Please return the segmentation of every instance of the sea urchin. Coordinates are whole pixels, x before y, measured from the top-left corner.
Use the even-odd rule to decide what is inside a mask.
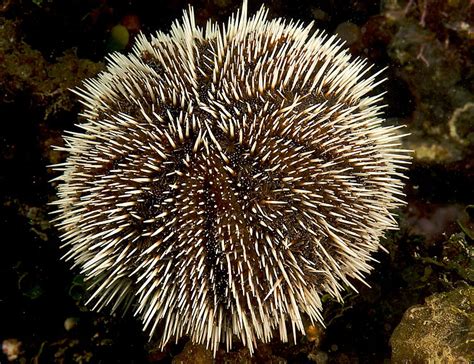
[[[83,99],[85,121],[77,125],[82,130],[66,135],[67,162],[55,167],[61,171],[56,224],[63,233],[66,260],[72,260],[89,281],[93,308],[133,308],[149,333],[160,332],[162,347],[173,337],[189,336],[194,342],[203,343],[215,352],[221,341],[230,349],[234,335],[253,352],[257,341],[268,342],[276,331],[285,342],[289,331],[303,330],[302,314],[312,321],[322,321],[320,296],[326,292],[338,299],[353,278],[363,281],[370,269],[371,254],[380,247],[379,240],[385,230],[397,228],[391,211],[402,204],[402,168],[409,158],[400,145],[399,127],[382,126],[380,95],[371,95],[377,75],[366,76],[370,68],[363,59],[352,59],[336,38],[281,19],[268,20],[265,7],[249,18],[246,5],[222,27],[209,21],[204,31],[195,25],[192,7],[168,34],[160,33],[149,39],[140,35],[131,55],[111,54],[107,69],[75,92]]]

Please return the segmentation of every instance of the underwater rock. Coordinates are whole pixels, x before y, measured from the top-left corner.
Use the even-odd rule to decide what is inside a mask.
[[[7,339],[2,341],[2,352],[7,356],[7,360],[9,361],[13,361],[19,358],[20,354],[21,354],[22,350],[21,351],[22,342],[16,339]]]
[[[390,342],[392,349],[392,363],[471,363],[474,359],[474,287],[464,286],[449,292],[434,294],[426,299],[425,305],[418,305],[410,307],[405,313],[400,323],[393,332]]]
[[[204,345],[195,344],[189,341],[185,346],[182,352],[173,359],[172,364],[188,363],[203,364],[209,363],[213,363],[212,354],[210,350],[206,349]]]

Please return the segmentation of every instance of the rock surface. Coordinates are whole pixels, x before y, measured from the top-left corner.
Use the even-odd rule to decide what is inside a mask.
[[[461,287],[449,292],[435,294],[427,298],[424,305],[413,306],[406,311],[401,322],[394,331],[390,341],[392,348],[392,363],[472,363],[474,359],[474,287]]]

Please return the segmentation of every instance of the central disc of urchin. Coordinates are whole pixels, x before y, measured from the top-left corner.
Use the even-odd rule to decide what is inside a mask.
[[[166,34],[159,33],[149,40],[141,35],[131,55],[112,54],[107,70],[75,92],[83,98],[85,122],[79,124],[80,131],[66,135],[67,162],[59,167],[63,172],[59,192],[57,224],[62,231],[68,259],[80,268],[90,284],[91,299],[96,308],[132,306],[150,333],[158,332],[163,346],[173,337],[189,335],[194,342],[206,344],[215,351],[221,341],[230,348],[234,334],[253,352],[257,340],[268,342],[277,331],[283,341],[287,341],[287,325],[303,331],[302,314],[314,321],[322,321],[320,296],[326,292],[340,300],[340,292],[353,278],[361,280],[370,269],[371,253],[377,250],[383,230],[397,228],[390,210],[400,205],[401,184],[399,170],[407,157],[395,128],[381,126],[379,96],[371,95],[375,76],[364,77],[370,67],[361,59],[352,59],[336,40],[298,24],[266,19],[265,8],[249,19],[245,7],[223,27],[209,23],[205,31],[195,26],[192,10]]]

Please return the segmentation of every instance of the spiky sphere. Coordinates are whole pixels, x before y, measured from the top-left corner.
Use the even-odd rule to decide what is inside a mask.
[[[265,8],[248,18],[245,2],[242,10],[222,27],[209,22],[204,31],[195,25],[192,8],[185,14],[181,23],[175,22],[169,34],[160,33],[149,39],[140,35],[131,55],[111,54],[107,70],[77,90],[85,106],[80,131],[65,136],[68,160],[57,169],[62,170],[56,222],[62,233],[67,258],[80,268],[90,284],[90,301],[96,309],[132,306],[149,333],[159,332],[162,345],[185,334],[215,351],[221,341],[231,348],[234,334],[253,352],[257,341],[268,342],[277,331],[284,342],[291,331],[303,330],[302,315],[313,321],[322,321],[320,296],[326,292],[340,300],[343,286],[351,286],[351,279],[364,280],[363,276],[370,271],[371,254],[380,247],[379,240],[385,230],[397,228],[391,210],[401,204],[401,169],[408,158],[395,127],[382,126],[380,95],[371,95],[377,75],[365,76],[370,68],[362,59],[352,59],[337,39],[296,23],[268,19]]]

